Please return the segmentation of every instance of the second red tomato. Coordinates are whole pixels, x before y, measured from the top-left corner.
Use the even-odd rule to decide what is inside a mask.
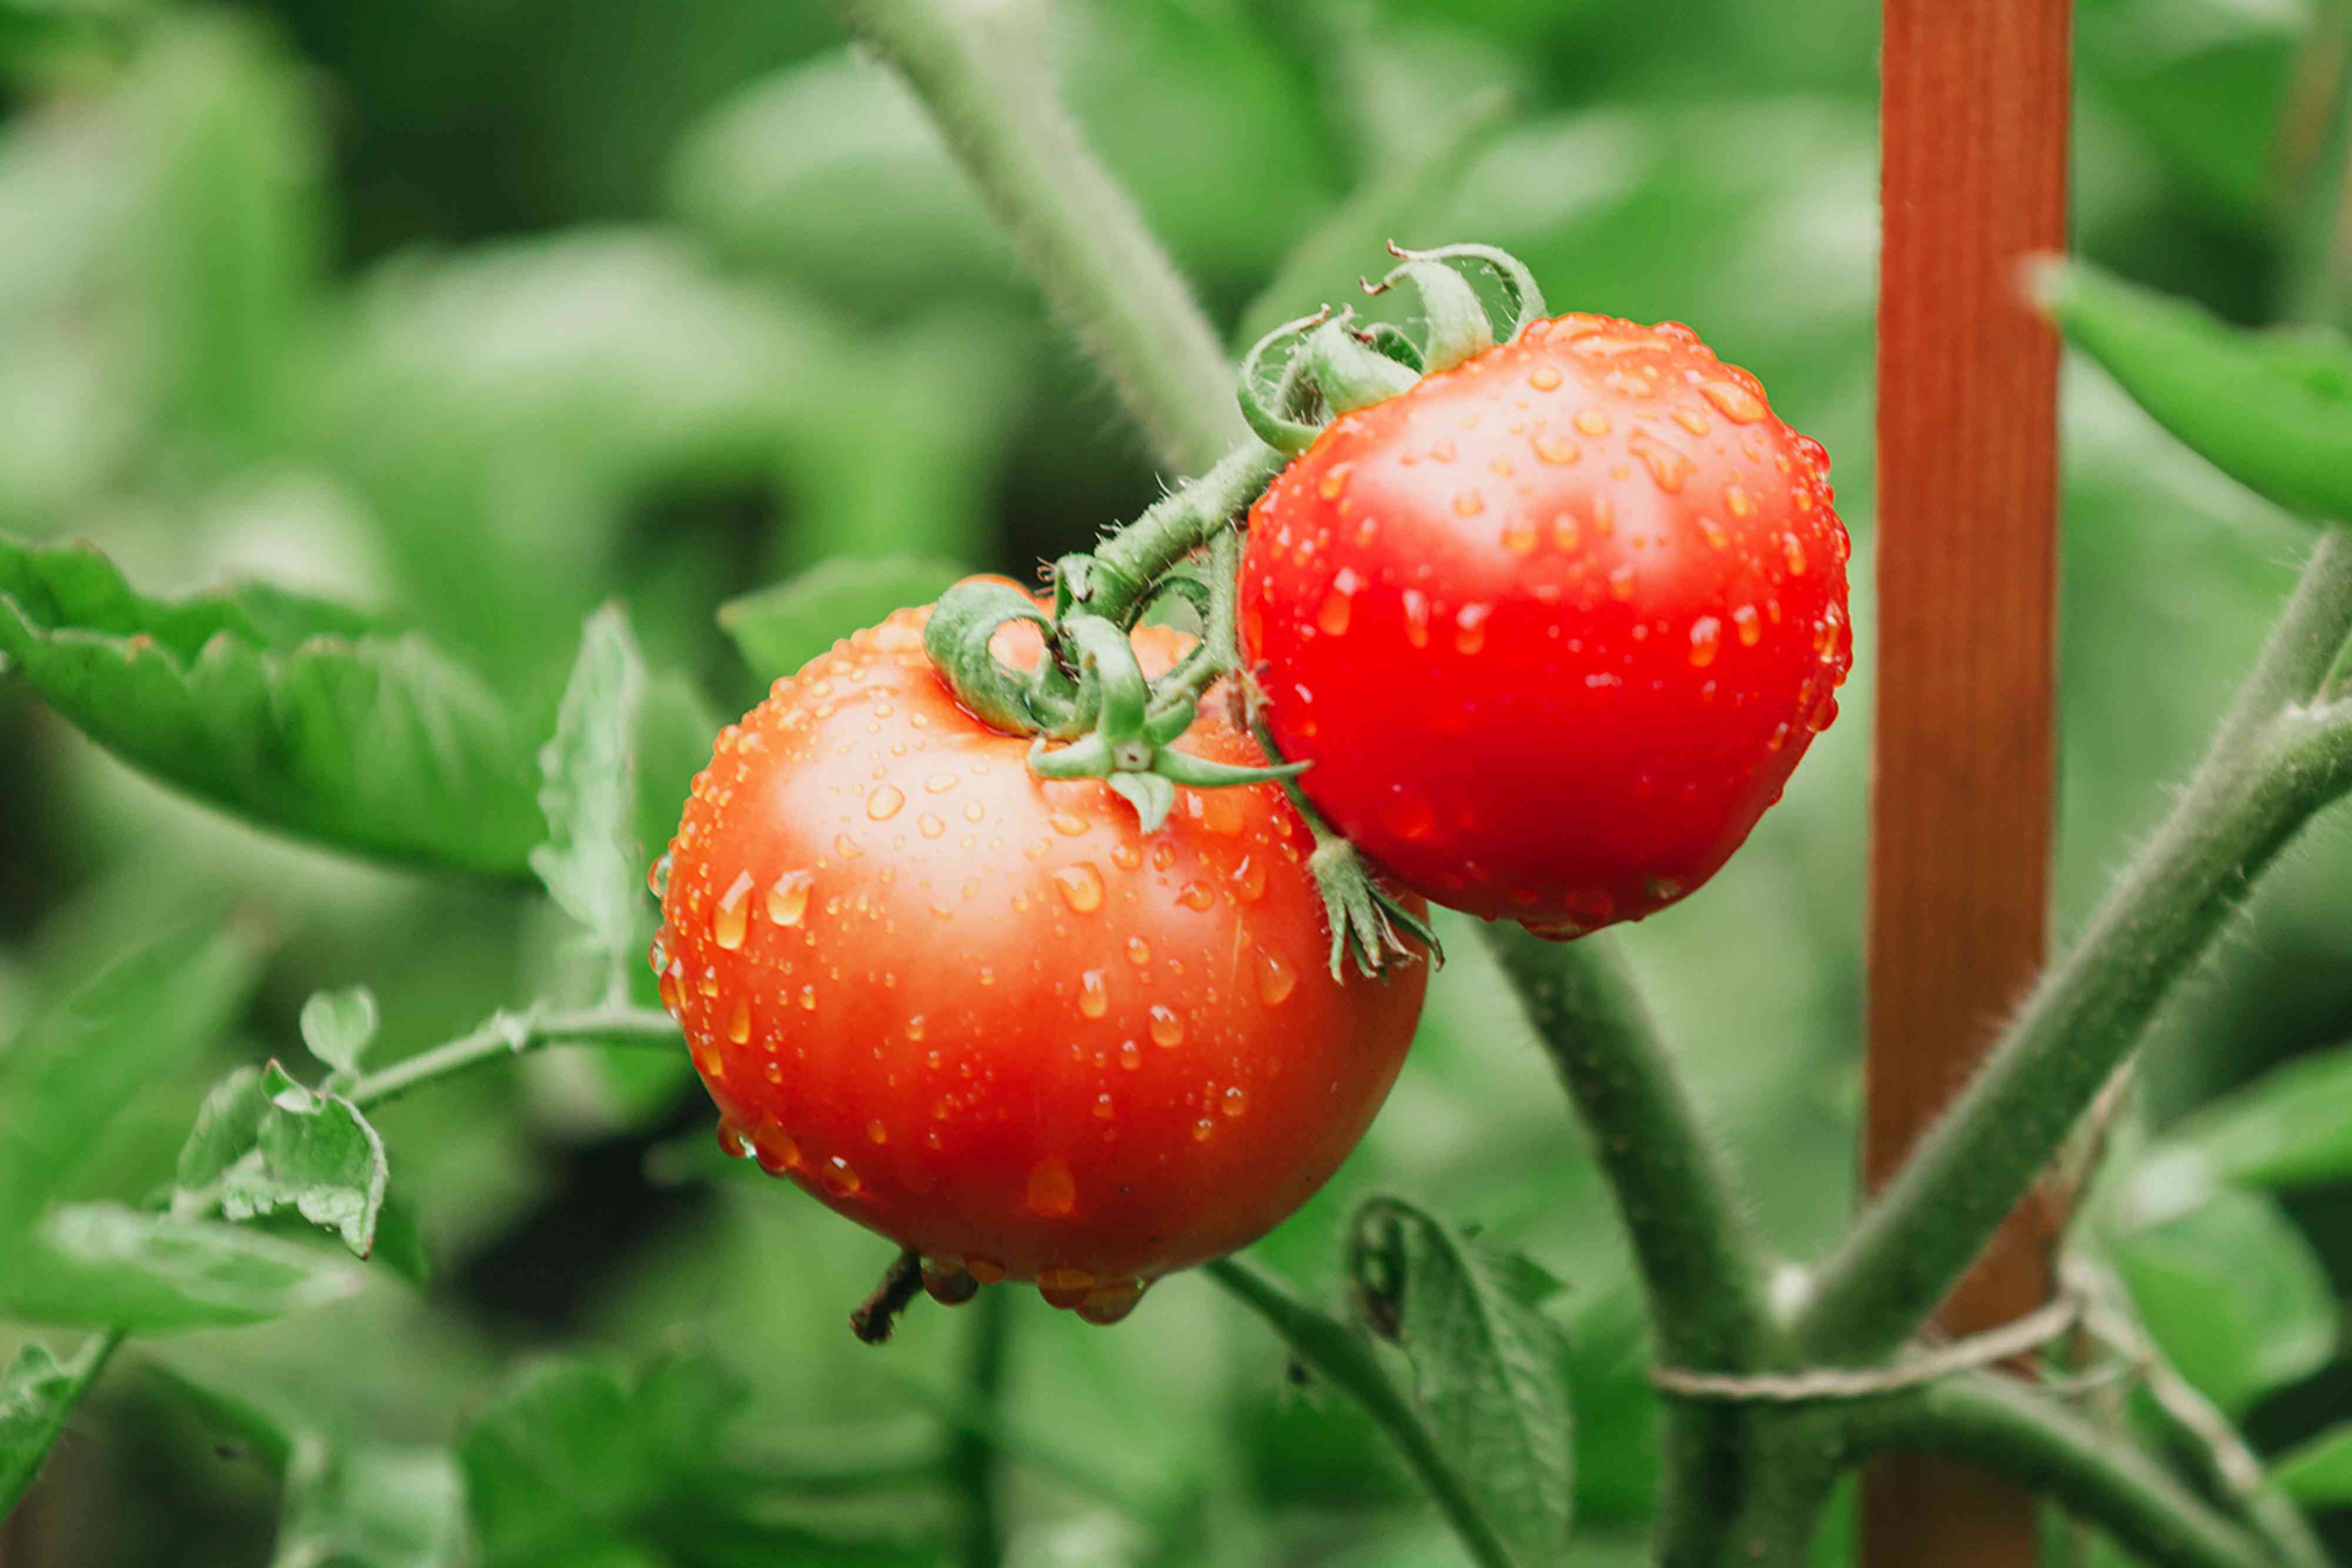
[[[1832,507],[1823,449],[1774,418],[1755,379],[1720,361],[1685,328],[1573,315],[1532,325],[1519,339],[1331,424],[1253,509],[1242,580],[1242,636],[1267,692],[1266,721],[1286,757],[1314,762],[1299,783],[1332,823],[1398,879],[1433,901],[1563,937],[1656,911],[1716,873],[1779,795],[1814,733],[1828,727],[1852,660],[1844,528]]]

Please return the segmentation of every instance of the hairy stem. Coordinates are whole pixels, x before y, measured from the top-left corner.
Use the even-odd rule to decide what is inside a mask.
[[[1998,1374],[1970,1373],[1852,1407],[1843,1426],[1854,1459],[1888,1448],[1932,1452],[1982,1466],[2054,1496],[2072,1511],[2105,1529],[2120,1544],[2158,1568],[2249,1568],[2266,1560],[2264,1549],[2136,1448],[2111,1438],[2043,1395]]]
[[[1147,230],[1127,194],[1087,149],[1032,51],[1009,47],[971,0],[835,0],[847,26],[904,74],[1018,246],[1030,270],[1141,424],[1160,458],[1184,473],[1201,472],[1247,434],[1233,395],[1233,373],[1216,335],[1181,277]]]
[[[981,1424],[955,1427],[946,1457],[946,1474],[965,1502],[957,1560],[962,1568],[996,1568],[1002,1560],[1003,1534],[997,1499],[1000,1450],[993,1431]],[[991,1411],[999,1404],[1006,1380],[1011,1300],[1002,1289],[983,1289],[973,1303],[963,1369],[963,1399],[971,1407]]]
[[[2341,716],[2305,706],[2326,678],[2352,627],[2352,534],[2330,528],[2180,803],[2064,956],[2047,971],[1976,1079],[1880,1195],[1822,1271],[1796,1332],[1801,1354],[1855,1363],[1887,1356],[1926,1320],[2025,1194],[2180,978],[2199,962],[2263,870],[2313,814],[2352,786],[2352,760]]]
[[[1199,478],[1173,491],[1097,546],[1090,569],[1086,608],[1108,619],[1120,621],[1176,563],[1229,529],[1227,524],[1251,503],[1288,460],[1252,436],[1226,455]]]
[[[1490,944],[1517,989],[1542,1041],[1587,1126],[1631,1238],[1646,1288],[1662,1356],[1688,1370],[1741,1372],[1758,1369],[1774,1338],[1760,1247],[1681,1076],[1655,1031],[1633,981],[1613,946],[1599,936],[1554,944],[1507,922],[1487,927]]]
[[[393,1099],[417,1086],[488,1062],[553,1044],[607,1044],[676,1049],[682,1040],[677,1024],[664,1012],[620,1007],[513,1014],[501,1013],[471,1032],[360,1079],[346,1097],[362,1109]]]
[[[1301,1363],[1345,1393],[1381,1427],[1480,1568],[1514,1568],[1507,1550],[1483,1516],[1439,1439],[1379,1363],[1368,1335],[1304,1301],[1270,1271],[1235,1256],[1206,1265],[1204,1271],[1266,1321]]]

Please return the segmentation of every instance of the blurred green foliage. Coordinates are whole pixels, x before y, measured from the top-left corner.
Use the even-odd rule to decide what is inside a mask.
[[[792,619],[947,561],[1026,574],[1152,498],[1162,477],[1049,316],[916,104],[806,0],[287,0],[198,8],[149,0],[0,0],[0,535],[97,543],[130,586],[78,552],[9,549],[1,571],[0,924],[0,1083],[143,1008],[165,1009],[69,1137],[71,1214],[120,1231],[172,1166],[207,1083],[299,1050],[309,994],[365,983],[383,1001],[372,1061],[394,1061],[518,999],[593,997],[604,966],[519,878],[540,828],[530,800],[586,615],[617,598],[645,649],[636,829],[656,846],[713,732],[806,644]],[[426,1285],[373,1269],[358,1291],[272,1326],[134,1343],[0,1539],[11,1567],[450,1563],[467,1497],[487,1561],[572,1564],[927,1563],[952,1503],[938,1482],[966,1318],[919,1309],[878,1355],[840,1332],[887,1249],[709,1148],[708,1107],[679,1061],[556,1053],[446,1084],[375,1115]],[[1493,241],[1531,262],[1556,307],[1690,321],[1834,455],[1869,632],[1874,7],[1847,0],[1694,0],[1666,28],[1650,7],[1460,0],[1012,0],[995,9],[1055,70],[1087,133],[1234,337],[1350,289],[1383,239]],[[1109,1333],[1019,1301],[1001,1411],[1013,1563],[1395,1565],[1459,1560],[1365,1420],[1329,1395],[1289,1386],[1264,1327],[1189,1277]],[[1255,1254],[1315,1291],[1336,1292],[1343,1214],[1383,1188],[1527,1252],[1570,1287],[1542,1308],[1567,1339],[1580,1563],[1630,1562],[1654,1504],[1654,1411],[1638,1294],[1580,1139],[1479,943],[1454,930],[1422,1038],[1381,1122],[1337,1181]],[[2060,925],[2158,816],[2284,594],[2301,529],[2192,459],[2092,371],[2068,380]],[[1814,1253],[1853,1208],[1868,659],[1844,711],[1733,866],[1626,945],[1782,1247]],[[2084,0],[2076,226],[2090,256],[2246,321],[2284,308],[2332,48],[2316,7],[2237,0]],[[2273,1453],[2313,1438],[2352,1405],[2336,1330],[2352,1263],[2352,1159],[2311,1157],[2268,1183],[2258,1103],[2187,1195],[2154,1204],[2177,1144],[2098,1209],[2097,1236],[2179,1365]],[[2273,1064],[2352,1034],[2352,856],[2323,833],[2268,888],[2243,937],[2171,1013],[2144,1070],[2146,1118],[2160,1128]],[[341,822],[290,821],[240,745],[300,748],[300,731],[162,732],[184,680],[43,626],[248,579],[268,586],[181,604],[174,657],[220,681],[383,681],[379,744],[342,749]],[[348,1263],[281,1235],[252,1233],[251,1291],[341,1291]],[[469,862],[488,877],[403,869],[265,833],[238,816],[400,856]],[[2352,1510],[2338,1437],[2289,1469],[2320,1505]],[[782,599],[757,591],[816,562],[830,575]],[[138,742],[106,728],[126,702],[147,710]],[[75,724],[189,794],[133,772]]]

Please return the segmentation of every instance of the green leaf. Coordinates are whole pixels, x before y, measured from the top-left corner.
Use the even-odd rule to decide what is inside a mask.
[[[2352,1507],[2352,1421],[2336,1426],[2273,1461],[2270,1469],[2270,1478],[2294,1502],[2313,1511]]]
[[[2161,1223],[2114,1234],[2108,1239],[2116,1267],[2147,1330],[2184,1376],[2226,1412],[2237,1415],[2264,1393],[2310,1375],[2330,1358],[2336,1342],[2336,1305],[2327,1277],[2303,1235],[2273,1201],[2256,1194],[2223,1188],[2201,1205]]]
[[[313,1224],[338,1234],[352,1254],[364,1259],[371,1252],[389,1174],[383,1141],[363,1115],[342,1096],[311,1091],[292,1079],[273,1061],[261,1075],[259,1088],[268,1103],[257,1125],[256,1150],[229,1168],[223,1178],[220,1199],[223,1215],[233,1221],[262,1218],[290,1208]]]
[[[1572,1509],[1572,1419],[1562,1375],[1568,1351],[1560,1329],[1532,1304],[1551,1289],[1550,1276],[1522,1260],[1497,1266],[1493,1250],[1402,1199],[1376,1197],[1360,1207],[1350,1228],[1349,1269],[1360,1309],[1370,1328],[1402,1344],[1415,1370],[1417,1400],[1514,1560],[1528,1568],[1560,1562],[1569,1548]]]
[[[300,1034],[311,1054],[339,1074],[356,1075],[363,1054],[378,1031],[380,1013],[373,993],[362,985],[339,991],[320,991],[308,998],[299,1015]]]
[[[114,1325],[142,1333],[254,1322],[324,1304],[357,1291],[365,1278],[357,1267],[328,1251],[226,1224],[140,1213],[110,1203],[61,1207],[28,1239],[8,1276],[0,1279],[0,1315],[27,1322],[97,1326]]]
[[[269,1111],[268,1095],[263,1091],[261,1069],[243,1065],[212,1086],[200,1104],[194,1126],[182,1148],[175,1169],[174,1207],[184,1212],[210,1202],[212,1189],[236,1163],[256,1148],[263,1118]]]
[[[241,1004],[253,978],[254,956],[246,942],[234,934],[190,929],[128,954],[37,1013],[0,1056],[0,1248],[5,1248],[62,1187],[100,1131],[133,1096],[221,1031]]]
[[[2352,1176],[2352,1046],[2298,1058],[2204,1108],[2169,1133],[2147,1158],[2149,1165],[2158,1161],[2191,1160],[2211,1178],[2275,1189],[2326,1184]]]
[[[766,680],[793,674],[850,632],[876,623],[898,608],[929,603],[969,572],[950,562],[929,558],[892,557],[877,559],[835,558],[772,586],[727,602],[719,608],[718,620],[756,674]]]
[[[644,664],[625,615],[617,605],[608,605],[590,617],[558,716],[556,734],[539,753],[542,784],[539,798],[546,821],[549,841],[532,851],[530,862],[551,895],[608,959],[608,996],[625,997],[627,967],[638,945],[644,892],[635,824],[638,804],[635,776],[635,742],[646,681]]]
[[[31,1483],[64,1427],[68,1415],[93,1381],[113,1348],[113,1337],[100,1334],[85,1342],[67,1362],[59,1364],[43,1345],[24,1344],[0,1378],[0,1520],[5,1520]]]
[[[135,767],[257,823],[342,848],[499,874],[520,873],[541,832],[524,747],[499,698],[419,636],[361,630],[351,613],[282,594],[213,593],[171,602],[137,595],[110,561],[86,547],[37,548],[0,541],[0,650],[57,712]]]
[[[461,1478],[450,1454],[441,1449],[370,1446],[348,1448],[312,1437],[297,1444],[286,1482],[285,1512],[270,1568],[460,1568],[467,1558]]]
[[[604,1360],[551,1359],[531,1365],[492,1399],[462,1433],[457,1447],[477,1536],[486,1563],[505,1568],[559,1563],[577,1542],[638,1535],[650,1528],[666,1500],[698,1491],[725,1423],[740,1406],[745,1391],[718,1363],[702,1356],[670,1356],[655,1361],[638,1374]]]
[[[2352,344],[2333,329],[2300,329],[2252,332],[2225,325],[2192,304],[2128,284],[2077,260],[2051,265],[2035,278],[2042,305],[2069,339],[2102,364],[2136,402],[2182,442],[2240,483],[2291,511],[2322,521],[2352,520]]]

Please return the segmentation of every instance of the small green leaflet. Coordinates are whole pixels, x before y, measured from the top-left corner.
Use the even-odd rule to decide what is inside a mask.
[[[840,639],[879,622],[898,608],[928,604],[968,572],[950,561],[923,557],[895,556],[875,559],[835,558],[772,586],[727,602],[718,612],[719,622],[757,675],[765,681],[794,674]]]
[[[68,1416],[94,1378],[113,1346],[110,1336],[99,1335],[88,1340],[62,1364],[40,1343],[25,1344],[0,1377],[0,1520],[5,1520],[34,1479],[64,1427]]]
[[[2194,305],[2128,284],[2078,260],[2045,264],[2032,281],[2040,304],[2068,339],[2104,366],[2136,402],[2179,439],[2234,479],[2286,509],[2326,523],[2352,520],[2352,343],[2333,330],[2310,329],[2253,332],[2227,326]]]
[[[1569,1549],[1572,1511],[1572,1418],[1564,1385],[1568,1346],[1559,1328],[1536,1304],[1559,1286],[1538,1266],[1467,1238],[1441,1220],[1398,1198],[1375,1197],[1360,1207],[1350,1227],[1349,1270],[1360,1315],[1373,1331],[1402,1344],[1415,1371],[1417,1401],[1498,1537],[1523,1568],[1557,1563]]]
[[[349,1078],[356,1076],[362,1055],[374,1038],[379,1023],[379,1008],[373,994],[366,987],[355,987],[339,991],[315,993],[306,1000],[299,1016],[299,1030],[310,1053],[338,1074]]]
[[[120,1327],[140,1333],[253,1322],[323,1304],[360,1290],[365,1277],[358,1266],[327,1250],[231,1225],[142,1213],[114,1204],[85,1204],[58,1208],[32,1234],[9,1274],[0,1280],[0,1315],[34,1322]]]
[[[310,1091],[273,1061],[261,1073],[255,1090],[266,1103],[257,1118],[257,1146],[222,1174],[220,1192],[221,1213],[231,1221],[260,1218],[290,1208],[313,1224],[338,1234],[352,1254],[364,1259],[373,1249],[376,1222],[384,1199],[389,1169],[381,1138],[361,1113],[341,1096]]]
[[[258,824],[351,851],[505,875],[521,871],[541,832],[526,748],[499,697],[417,634],[383,631],[349,610],[281,592],[247,590],[164,601],[138,595],[111,563],[88,547],[28,547],[0,539],[0,652],[58,714],[135,767]]]
[[[643,881],[635,831],[638,805],[635,781],[635,744],[638,711],[646,683],[644,664],[625,615],[617,605],[607,605],[590,618],[558,716],[556,734],[539,753],[542,784],[539,798],[547,825],[547,841],[530,852],[530,862],[554,899],[607,959],[607,997],[625,997],[627,967],[639,943]]]
[[[442,1449],[336,1445],[312,1434],[296,1442],[286,1479],[285,1511],[270,1568],[461,1568],[467,1560],[462,1479],[450,1455]]]

